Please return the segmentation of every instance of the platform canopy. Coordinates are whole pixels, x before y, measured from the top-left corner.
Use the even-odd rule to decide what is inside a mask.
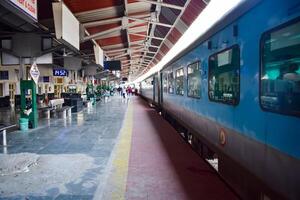
[[[104,51],[105,55],[112,60],[121,60],[122,66],[121,77],[128,77],[130,75],[134,79],[147,71],[162,59],[162,58],[176,42],[199,14],[208,4],[209,0],[163,0],[165,1],[144,0],[64,0],[64,2],[77,18],[85,29],[85,33],[81,41],[82,44],[90,41],[96,41]]]

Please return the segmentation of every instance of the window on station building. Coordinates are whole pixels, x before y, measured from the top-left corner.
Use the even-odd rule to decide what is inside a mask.
[[[168,93],[173,94],[174,94],[174,76],[173,71],[169,71],[171,72],[168,72]]]
[[[262,35],[261,44],[261,65],[260,82],[261,80],[260,89],[260,104],[263,109],[284,114],[290,114],[300,116],[300,22],[298,21],[290,22],[265,33]]]
[[[9,80],[9,72],[7,71],[0,71],[0,80]]]
[[[63,80],[65,79],[62,78],[56,78],[55,82],[58,84],[63,84]]]
[[[12,50],[12,39],[10,38],[0,38],[0,47],[4,49],[11,50]]]
[[[215,54],[214,54],[209,57],[209,100],[233,105],[237,105],[239,101],[240,89],[240,58],[239,47],[236,45]]]
[[[50,82],[50,80],[49,76],[44,76],[43,78],[43,82],[46,83]]]
[[[200,62],[198,61],[193,63],[189,65],[188,64],[187,71],[187,94],[189,97],[200,98],[201,98],[201,77]]]
[[[184,68],[182,68],[177,70],[176,71],[176,79],[175,77],[176,83],[176,94],[178,95],[182,95],[183,97],[184,93]]]

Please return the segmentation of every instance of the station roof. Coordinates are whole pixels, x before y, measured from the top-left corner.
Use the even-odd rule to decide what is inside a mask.
[[[122,64],[121,77],[128,77],[129,74],[134,79],[147,71],[161,60],[165,54],[169,51],[176,42],[207,5],[210,0],[166,0],[162,1],[146,0],[64,0],[64,2],[74,14],[86,29],[86,35],[83,39],[83,42],[94,39],[104,51],[105,54],[112,59],[121,60]]]
[[[97,42],[104,51],[105,55],[114,60],[121,60],[122,64],[121,77],[126,77],[130,76],[133,81],[158,63],[168,52],[208,4],[210,0],[63,0],[66,5],[80,22],[85,30],[85,35],[82,39],[80,47],[81,55],[88,60],[94,59],[93,42]],[[52,34],[54,33],[54,26],[52,8],[52,2],[61,0],[43,0],[38,2],[38,23],[31,23],[20,21],[15,19],[13,13],[0,6],[0,13],[4,13],[1,17],[1,22],[2,32],[11,32],[15,31],[28,32],[36,31],[39,28],[47,30]],[[58,57],[66,51],[60,49],[58,53]]]

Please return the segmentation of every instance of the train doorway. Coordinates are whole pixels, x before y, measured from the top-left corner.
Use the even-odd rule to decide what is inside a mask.
[[[159,76],[160,84],[160,104],[163,104],[163,96],[164,87],[163,83],[164,85],[163,78],[163,73],[160,73],[160,78]]]

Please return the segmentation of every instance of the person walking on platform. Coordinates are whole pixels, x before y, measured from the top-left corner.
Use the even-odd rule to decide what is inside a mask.
[[[126,90],[125,85],[122,89],[122,96],[124,100],[126,97]]]
[[[118,92],[121,97],[122,95],[122,88],[119,86],[117,89]]]
[[[130,86],[128,86],[127,89],[128,96],[131,96],[132,94],[132,90]]]

